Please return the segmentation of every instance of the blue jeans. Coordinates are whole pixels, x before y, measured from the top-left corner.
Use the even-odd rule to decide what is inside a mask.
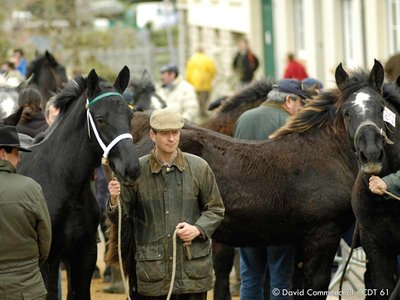
[[[244,247],[240,248],[240,270],[241,276],[240,299],[243,300],[264,300],[263,289],[264,280],[266,271],[269,269],[270,277],[270,300],[287,300],[292,298],[288,296],[282,296],[282,290],[289,290],[292,286],[292,279],[294,259],[292,245],[286,245],[284,246],[254,247]],[[275,291],[279,291],[279,294]]]

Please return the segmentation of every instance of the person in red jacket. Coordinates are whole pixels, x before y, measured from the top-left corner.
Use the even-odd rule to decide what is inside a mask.
[[[288,79],[296,79],[301,81],[302,80],[308,77],[309,77],[304,66],[298,61],[295,58],[293,53],[289,53],[287,57],[288,59],[288,64],[287,64],[283,78]]]

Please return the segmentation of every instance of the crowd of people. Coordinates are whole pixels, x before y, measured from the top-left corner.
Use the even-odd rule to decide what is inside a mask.
[[[131,238],[136,249],[134,274],[128,274],[130,278],[136,278],[136,289],[129,292],[134,299],[164,299],[168,293],[173,254],[172,243],[175,234],[181,246],[177,250],[175,286],[172,292],[176,299],[207,299],[207,293],[213,285],[211,246],[210,238],[224,217],[224,207],[213,172],[206,161],[194,155],[180,151],[178,146],[184,119],[199,124],[208,117],[207,107],[217,72],[215,62],[205,54],[201,47],[188,59],[184,75],[175,64],[164,65],[160,70],[161,83],[156,91],[167,104],[167,108],[154,110],[151,114],[149,135],[155,147],[140,159],[142,174],[134,186],[127,187],[114,180],[108,181],[101,166],[96,169],[94,190],[102,213],[101,224],[103,234],[107,237],[106,214],[112,223],[117,223],[118,205],[120,201],[123,217],[131,219],[134,234]],[[51,98],[43,111],[40,105],[42,97],[36,88],[27,87],[19,93],[19,105],[22,110],[21,119],[16,127],[0,125],[0,225],[7,234],[0,235],[0,248],[4,254],[0,259],[0,299],[3,293],[15,300],[35,293],[35,299],[45,299],[46,290],[39,268],[46,259],[50,249],[51,237],[50,219],[43,194],[39,185],[31,179],[15,173],[19,158],[19,151],[31,151],[20,145],[24,135],[32,142],[57,120],[58,111],[54,103],[55,99]],[[271,134],[285,124],[288,118],[297,114],[308,100],[318,94],[323,87],[322,82],[309,76],[304,65],[289,53],[288,62],[281,80],[276,82],[263,103],[258,107],[244,112],[237,121],[234,130],[234,138],[251,141],[268,139]],[[251,247],[240,247],[240,299],[264,299],[264,281],[268,272],[270,292],[269,298],[283,300],[291,297],[270,293],[274,288],[290,290],[292,281],[293,269],[293,245],[283,246]],[[243,38],[238,41],[238,51],[232,59],[232,67],[239,81],[239,88],[243,88],[253,81],[259,65],[258,57],[250,48],[247,39]],[[3,75],[23,78],[26,74],[26,61],[22,49],[16,49],[12,57],[0,68]],[[400,172],[382,178],[371,176],[369,185],[372,192],[381,195],[388,189],[398,192]],[[117,267],[109,267],[107,275],[112,277],[112,285],[104,292],[123,293],[122,279]],[[11,276],[3,270],[13,270]]]

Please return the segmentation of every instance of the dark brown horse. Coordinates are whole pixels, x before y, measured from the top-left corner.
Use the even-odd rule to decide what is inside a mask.
[[[399,218],[400,212],[400,203],[396,200],[387,196],[382,197],[370,192],[368,185],[370,174],[376,174],[381,177],[400,170],[400,133],[398,125],[400,121],[399,115],[400,109],[400,80],[396,83],[385,85],[383,90],[384,100],[370,99],[365,100],[369,122],[357,130],[375,142],[367,145],[362,137],[354,136],[354,143],[355,150],[361,158],[360,169],[352,195],[352,204],[360,230],[361,243],[367,255],[368,262],[371,272],[371,281],[369,287],[371,292],[370,299],[388,299],[394,287],[398,273],[396,269],[397,263],[397,257],[400,253],[400,222]],[[391,299],[400,299],[400,294],[398,288]],[[381,131],[386,132],[387,138],[381,135]],[[398,190],[388,191],[398,194]],[[388,115],[392,115],[394,119],[387,118]],[[385,117],[382,116],[385,110]]]
[[[357,174],[357,160],[353,150],[353,138],[359,125],[366,121],[363,116],[350,118],[348,116],[357,116],[357,95],[366,95],[372,99],[383,100],[380,91],[383,81],[383,66],[377,61],[369,75],[360,71],[349,78],[340,63],[336,70],[336,79],[339,84],[339,89],[323,93],[314,101],[310,103],[284,128],[278,132],[273,140],[254,142],[236,140],[221,134],[187,124],[181,134],[181,150],[201,156],[206,160],[214,171],[226,208],[225,219],[213,236],[217,241],[236,246],[280,245],[292,243],[301,244],[303,249],[306,298],[325,298],[325,296],[315,295],[314,292],[327,290],[330,279],[330,268],[342,234],[354,221],[350,200],[352,188]],[[137,145],[138,154],[142,155],[149,152],[152,146],[148,138],[143,138]],[[364,134],[368,131],[356,133],[365,140]],[[135,115],[134,122],[141,117]]]
[[[222,102],[211,118],[201,125],[202,127],[231,136],[232,136],[235,124],[240,115],[245,111],[257,107],[266,100],[267,95],[272,88],[273,81],[270,79],[263,79],[253,83],[249,86],[242,89]]]

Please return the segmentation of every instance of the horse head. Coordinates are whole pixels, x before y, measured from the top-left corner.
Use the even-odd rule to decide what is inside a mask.
[[[127,88],[130,74],[129,69],[125,66],[120,72],[117,78],[112,86],[106,82],[100,79],[94,69],[90,72],[87,78],[87,88],[86,92],[87,102],[86,106],[87,110],[87,115],[91,139],[96,141],[103,151],[103,157],[108,159],[110,166],[122,183],[128,184],[137,179],[140,173],[140,167],[139,160],[135,151],[130,132],[130,126],[133,113],[122,96],[122,92]]]
[[[360,73],[350,78],[340,63],[335,72],[336,82],[343,100],[341,111],[344,121],[347,127],[350,140],[359,162],[360,171],[366,174],[376,174],[380,172],[383,166],[384,154],[384,142],[390,142],[386,135],[383,114],[385,107],[382,89],[384,78],[384,70],[382,65],[376,59],[370,74]]]
[[[44,100],[43,106],[52,95],[61,89],[68,80],[66,73],[65,67],[58,62],[51,53],[47,51],[42,55],[38,55],[27,67],[26,79],[32,77],[28,85],[36,85],[40,91]]]
[[[144,70],[140,78],[134,77],[130,80],[127,90],[124,94],[128,98],[128,102],[133,105],[135,111],[151,111],[155,109],[162,108],[166,108],[166,103],[156,92],[155,86],[148,71]]]

